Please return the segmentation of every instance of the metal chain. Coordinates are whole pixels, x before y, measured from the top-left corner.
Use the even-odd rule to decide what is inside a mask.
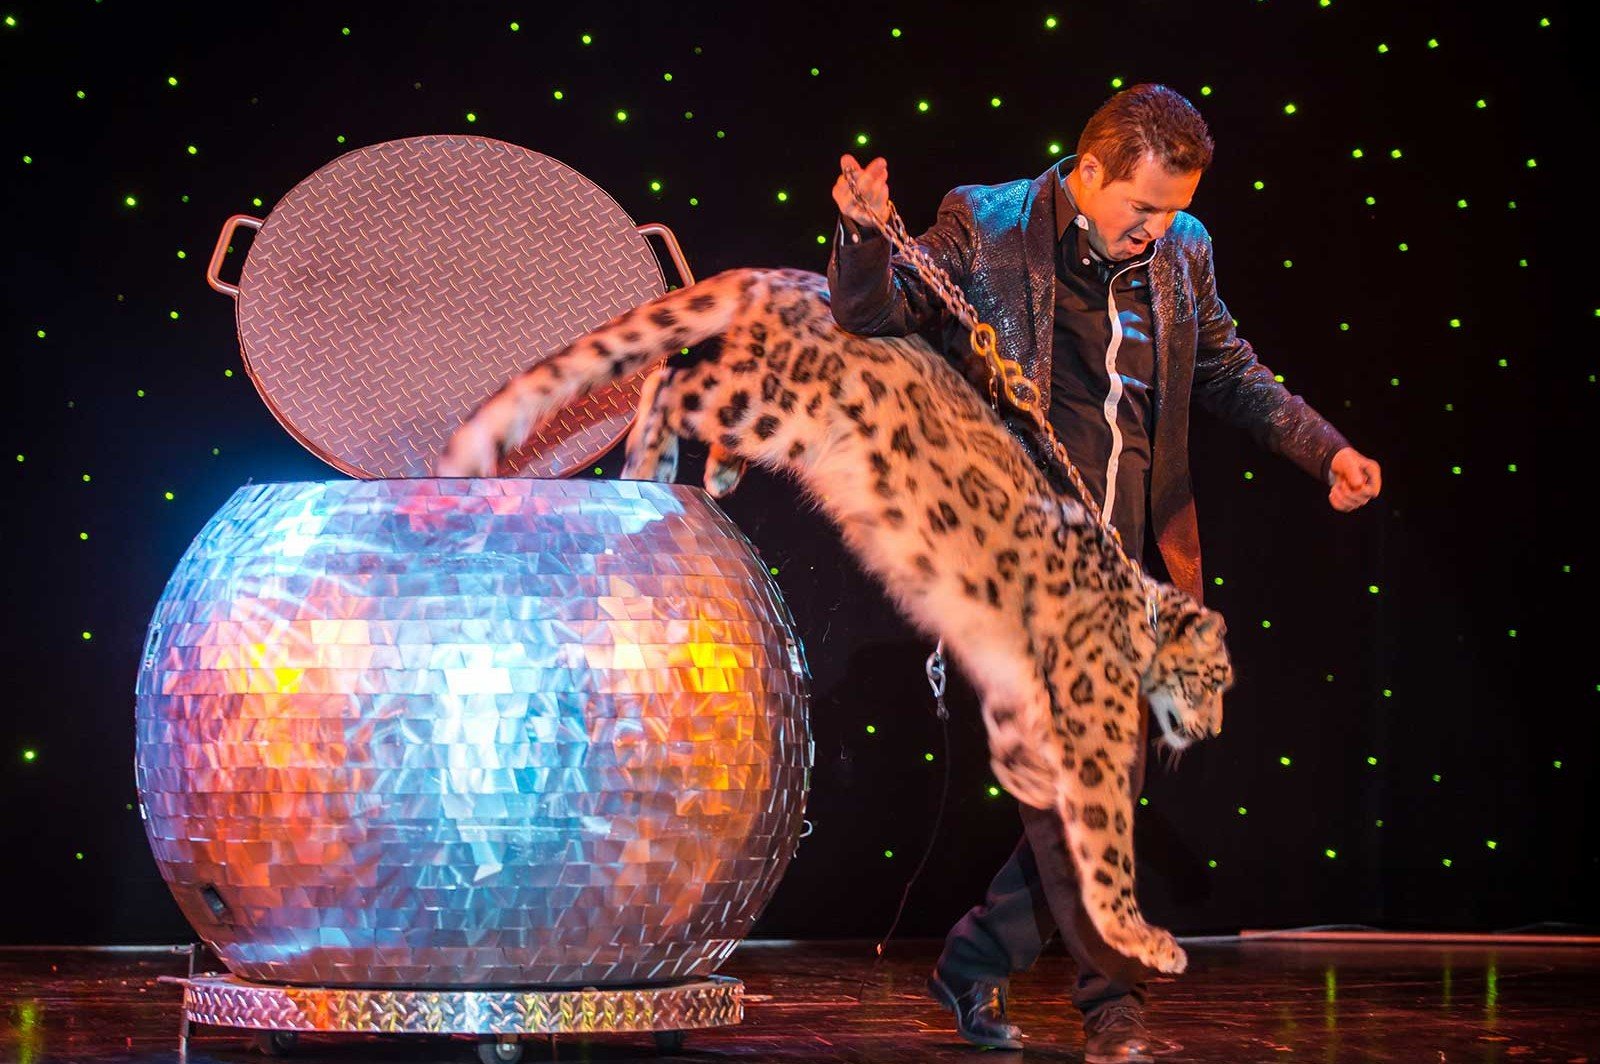
[[[949,716],[945,700],[946,684],[946,661],[944,655],[944,642],[941,637],[935,649],[926,660],[925,673],[935,699],[937,716],[941,720],[948,720]]]
[[[971,345],[988,370],[989,403],[997,408],[1002,397],[1011,408],[1028,417],[1034,429],[1044,438],[1057,465],[1063,469],[1093,520],[1110,532],[1114,550],[1123,564],[1133,570],[1145,591],[1147,618],[1153,630],[1157,627],[1158,599],[1154,582],[1127,553],[1119,530],[1109,524],[1044,414],[1038,389],[1016,361],[999,354],[993,327],[980,321],[976,310],[954,281],[910,235],[892,201],[886,201],[887,213],[881,220],[860,191],[855,170],[845,170],[845,176],[853,198],[866,214],[874,218],[896,253],[909,262],[926,287],[944,303],[969,332]]]

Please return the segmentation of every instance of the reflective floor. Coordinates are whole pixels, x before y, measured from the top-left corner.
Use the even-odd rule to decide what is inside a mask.
[[[1170,1044],[1163,1062],[1319,1061],[1341,1062],[1600,1062],[1600,950],[1571,947],[1517,948],[1228,944],[1192,946],[1190,973],[1154,986],[1147,1014],[1153,1030]],[[971,1061],[977,1052],[955,1038],[951,1018],[922,995],[923,976],[937,951],[936,942],[897,942],[871,981],[870,943],[756,943],[743,946],[722,969],[746,982],[746,1020],[740,1027],[691,1033],[682,1052],[663,1057],[646,1034],[531,1040],[523,1060],[596,1061],[856,1062],[860,1064]],[[0,950],[0,1063],[176,1062],[180,991],[157,977],[186,973],[187,957],[171,954]],[[1028,1035],[1027,1061],[1081,1061],[1082,1032],[1065,991],[1074,970],[1066,956],[1052,954],[1012,983],[1011,1014]],[[469,1062],[478,1058],[470,1040],[306,1035],[290,1058],[310,1064]],[[187,1058],[196,1063],[262,1061],[245,1032],[196,1027]],[[982,1059],[1022,1059],[1012,1053]]]

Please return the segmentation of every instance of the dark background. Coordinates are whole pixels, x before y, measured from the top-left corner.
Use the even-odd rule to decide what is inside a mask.
[[[111,0],[19,0],[0,11],[0,135],[4,261],[6,625],[0,706],[0,942],[182,941],[190,935],[151,863],[132,791],[132,689],[146,621],[180,553],[224,499],[243,482],[336,477],[277,426],[241,371],[231,303],[203,283],[204,262],[229,213],[264,214],[298,182],[347,150],[418,134],[471,132],[560,158],[609,191],[635,219],[671,225],[699,276],[739,264],[823,267],[834,216],[828,193],[841,150],[887,156],[895,199],[915,231],[952,185],[1035,176],[1072,147],[1082,123],[1120,79],[1169,83],[1207,114],[1219,147],[1192,209],[1214,233],[1221,293],[1266,363],[1384,466],[1384,496],[1354,516],[1333,512],[1321,487],[1232,429],[1199,415],[1191,438],[1210,603],[1226,613],[1238,675],[1222,737],[1193,749],[1175,772],[1153,766],[1140,826],[1141,890],[1152,918],[1190,932],[1351,921],[1397,928],[1487,929],[1596,919],[1595,747],[1600,658],[1594,647],[1591,427],[1596,414],[1600,297],[1587,255],[1593,190],[1582,156],[1595,126],[1573,61],[1580,32],[1561,3],[1494,5],[1278,0],[1202,4],[804,5],[581,4],[549,15],[539,3],[341,3],[184,6]],[[786,483],[754,475],[726,507],[775,566],[815,667],[814,827],[757,932],[835,937],[881,933],[929,835],[946,757],[921,671],[925,652]],[[983,736],[967,691],[957,684],[949,813],[902,930],[936,935],[974,901],[1020,831],[1013,801],[990,795]]]

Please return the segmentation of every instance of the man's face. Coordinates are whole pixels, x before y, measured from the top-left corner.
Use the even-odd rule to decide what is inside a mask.
[[[1202,172],[1170,174],[1149,154],[1138,163],[1131,178],[1106,183],[1104,167],[1093,153],[1084,153],[1074,172],[1073,193],[1080,211],[1089,220],[1089,244],[1100,255],[1114,262],[1142,254],[1169,229],[1175,213],[1190,206]]]

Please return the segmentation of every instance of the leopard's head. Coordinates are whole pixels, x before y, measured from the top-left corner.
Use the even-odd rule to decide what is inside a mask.
[[[1192,740],[1220,733],[1222,722],[1222,695],[1233,684],[1233,673],[1224,640],[1226,626],[1220,613],[1204,608],[1193,597],[1171,585],[1160,586],[1155,655],[1141,678],[1141,690],[1163,732],[1163,741],[1171,751],[1182,751]]]

